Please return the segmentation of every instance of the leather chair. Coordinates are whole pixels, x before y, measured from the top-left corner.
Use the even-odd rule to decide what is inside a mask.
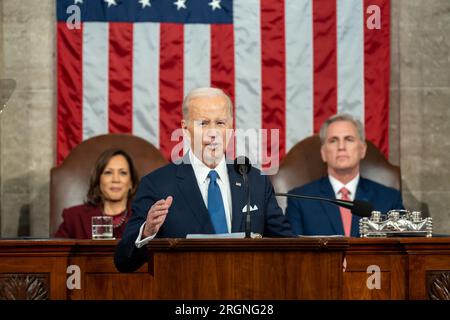
[[[122,134],[107,134],[94,137],[84,141],[74,148],[60,166],[51,169],[50,176],[50,236],[54,235],[62,221],[62,213],[63,209],[75,205],[82,204],[85,200],[89,185],[89,179],[96,160],[103,151],[110,148],[120,148],[127,152],[132,158],[140,178],[152,171],[166,164],[167,162],[159,150],[150,143],[143,139],[132,135]]]
[[[296,144],[285,156],[280,165],[279,172],[271,177],[275,192],[286,193],[295,187],[304,185],[327,174],[326,164],[321,160],[320,149],[321,145],[319,135],[314,135],[303,140]],[[400,167],[391,164],[386,160],[384,156],[372,142],[366,140],[367,146],[366,156],[361,162],[361,167],[360,171],[362,176],[377,182],[386,186],[401,190],[401,178]],[[287,199],[284,197],[276,197],[280,206],[284,210],[287,204]]]

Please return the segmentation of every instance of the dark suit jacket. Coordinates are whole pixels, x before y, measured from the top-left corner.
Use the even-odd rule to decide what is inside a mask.
[[[75,206],[63,210],[63,221],[55,234],[56,238],[86,239],[92,239],[92,233],[91,218],[94,216],[99,216],[103,215],[102,208],[86,204]],[[126,221],[121,226],[113,229],[113,235],[116,239],[121,238],[123,232],[125,228]]]
[[[339,209],[336,205],[320,201],[302,199],[288,198],[288,205],[286,210],[286,214],[296,235],[344,235],[344,231]],[[400,192],[394,189],[387,187],[365,178],[361,177],[357,187],[355,199],[367,201],[373,205],[373,210],[377,210],[383,213],[393,209],[403,209],[403,206]],[[331,184],[327,175],[306,185],[293,189],[290,193],[334,199],[335,195]],[[360,217],[353,215],[352,219],[351,236],[359,237],[359,221]]]
[[[124,272],[129,272],[138,269],[147,259],[147,250],[145,246],[139,249],[135,245],[135,241],[138,236],[140,227],[146,220],[148,210],[155,202],[168,196],[173,196],[173,201],[168,214],[156,237],[163,238],[185,238],[187,234],[211,234],[215,233],[208,211],[204,203],[193,169],[190,164],[183,163],[178,165],[170,164],[147,175],[141,181],[134,201],[132,205],[132,216],[126,228],[122,239],[116,248],[115,263],[118,270]],[[274,196],[273,186],[267,176],[261,174],[259,170],[252,168],[249,174],[252,208],[256,205],[258,209],[251,214],[252,221],[251,226],[252,232],[260,233],[264,236],[285,237],[293,236],[291,228]],[[246,202],[243,181],[242,177],[235,172],[232,165],[227,165],[232,199],[232,232],[243,232],[245,224],[244,214],[242,210]]]

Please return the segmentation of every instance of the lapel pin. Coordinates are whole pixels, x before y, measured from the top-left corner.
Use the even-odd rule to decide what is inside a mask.
[[[236,182],[236,186],[237,186],[241,187],[241,183],[240,182]]]

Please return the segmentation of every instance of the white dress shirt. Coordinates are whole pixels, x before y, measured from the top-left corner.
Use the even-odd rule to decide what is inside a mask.
[[[207,208],[208,196],[209,179],[208,175],[211,170],[215,170],[217,172],[218,176],[217,182],[220,188],[225,210],[228,232],[231,232],[231,228],[232,218],[231,214],[232,210],[231,191],[225,157],[220,161],[216,168],[212,169],[207,166],[201,161],[191,152],[189,151],[188,155],[191,164],[206,208]],[[156,236],[156,234],[150,236],[144,239],[141,239],[145,225],[145,221],[141,227],[137,238],[135,242],[136,247],[140,248],[146,244]],[[169,209],[169,215],[170,213],[170,207]]]
[[[350,202],[354,200],[357,187],[360,178],[360,174],[359,173],[356,177],[346,184],[345,185],[341,182],[331,175],[328,175],[329,180],[332,186],[336,199],[341,199],[342,195],[341,196],[340,190],[344,187],[349,191],[349,195],[347,196],[350,198]]]
[[[232,231],[231,230],[231,207],[232,209],[231,192],[227,168],[226,164],[225,157],[222,157],[222,159],[216,167],[217,168],[212,169],[207,166],[201,161],[191,152],[189,152],[189,157],[196,177],[197,183],[201,192],[206,208],[208,208],[208,191],[210,179],[209,179],[208,175],[211,170],[215,170],[217,172],[218,176],[217,182],[219,186],[223,200],[227,224],[228,232]]]

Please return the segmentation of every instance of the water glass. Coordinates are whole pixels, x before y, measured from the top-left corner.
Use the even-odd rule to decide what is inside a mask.
[[[96,240],[99,239],[112,239],[113,237],[113,221],[112,217],[108,216],[93,216],[92,219],[92,239]]]

